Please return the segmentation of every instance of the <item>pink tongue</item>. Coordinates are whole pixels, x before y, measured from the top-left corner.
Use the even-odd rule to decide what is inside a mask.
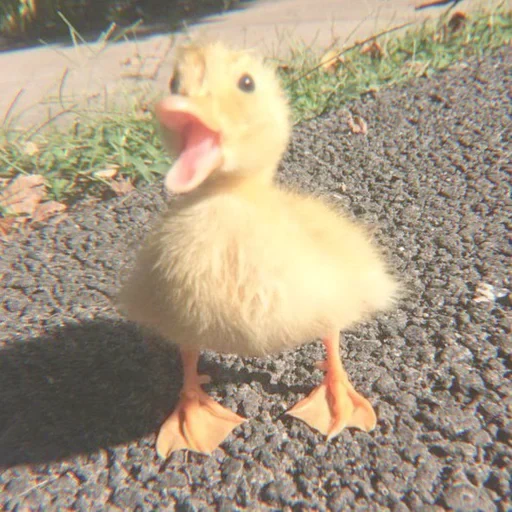
[[[181,193],[190,191],[196,187],[201,183],[219,166],[221,158],[218,135],[199,123],[191,123],[185,130],[184,134],[185,140],[185,145],[178,159],[168,173],[165,179],[165,185],[167,189],[174,193]]]

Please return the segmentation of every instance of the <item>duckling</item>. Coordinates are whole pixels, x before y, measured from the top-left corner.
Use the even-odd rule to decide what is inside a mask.
[[[209,378],[196,372],[199,352],[206,349],[243,356],[266,356],[322,338],[326,351],[324,380],[312,393],[286,412],[332,439],[347,426],[371,431],[377,423],[372,404],[352,387],[340,360],[339,333],[376,312],[391,307],[400,288],[364,229],[320,199],[282,188],[273,181],[278,165],[289,143],[291,128],[289,105],[274,70],[259,55],[234,49],[218,43],[188,44],[179,50],[168,96],[156,105],[156,113],[167,147],[178,157],[164,178],[165,188],[175,196],[137,254],[135,266],[120,292],[120,304],[128,319],[151,329],[179,348],[184,370],[183,388],[176,408],[160,429],[156,444],[157,453],[164,458],[180,448],[210,454],[245,419],[214,401],[201,387]]]

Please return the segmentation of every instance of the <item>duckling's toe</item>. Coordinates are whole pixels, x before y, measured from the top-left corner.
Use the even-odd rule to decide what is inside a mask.
[[[161,428],[156,441],[156,448],[158,455],[162,458],[167,458],[172,452],[182,449],[186,449],[202,453],[209,454],[219,446],[231,432],[235,428],[246,420],[218,403],[210,397],[197,385],[192,388],[183,389],[181,397],[174,411],[164,423]]]
[[[310,395],[299,402],[286,413],[303,421],[330,439],[338,435],[345,427],[355,427],[368,432],[374,429],[376,425],[376,415],[372,406],[368,400],[356,392],[343,370],[342,376],[333,377],[328,371],[323,383],[313,390]]]

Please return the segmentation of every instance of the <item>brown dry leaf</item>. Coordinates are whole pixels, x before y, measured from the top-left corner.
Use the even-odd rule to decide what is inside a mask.
[[[65,204],[57,202],[52,200],[44,203],[39,204],[32,215],[32,222],[41,222],[46,220],[52,216],[58,213],[63,211],[67,208]]]
[[[153,110],[152,105],[151,105],[147,102],[142,102],[136,107],[135,111],[135,115],[136,119],[141,120],[150,120],[153,116]]]
[[[450,29],[452,33],[461,30],[466,24],[468,20],[468,16],[464,13],[460,11],[458,11],[453,14],[448,22],[448,28]]]
[[[29,156],[33,156],[39,152],[39,148],[37,144],[31,141],[28,141],[25,145],[24,150],[23,148],[23,153]]]
[[[23,175],[14,179],[4,190],[0,192],[0,206],[6,209],[13,214],[32,214],[38,205],[46,195],[44,177],[40,175]]]
[[[103,169],[104,170],[95,171],[92,175],[96,178],[108,180],[112,179],[116,176],[119,169],[119,165],[113,164],[112,164]]]
[[[334,73],[338,68],[343,61],[343,57],[339,55],[339,50],[329,50],[321,57],[320,62],[320,67],[325,71],[330,73]]]
[[[489,303],[497,301],[497,299],[502,299],[510,295],[510,291],[506,288],[497,288],[489,283],[481,282],[476,286],[474,298],[473,296],[473,300],[478,303],[485,302],[489,302]]]
[[[369,54],[372,59],[379,59],[384,58],[386,54],[384,49],[382,47],[377,41],[373,41],[373,42],[367,44],[362,47],[361,52],[363,54]]]
[[[350,128],[352,133],[366,135],[368,131],[367,124],[363,118],[359,116],[355,115],[349,115],[348,122]]]
[[[15,217],[7,217],[5,218],[0,218],[0,235],[5,236],[9,233],[15,221]]]
[[[430,62],[420,62],[417,61],[413,62],[409,62],[405,63],[405,68],[410,69],[413,74],[417,77],[424,76],[430,64]]]
[[[134,190],[134,186],[129,178],[119,178],[121,179],[111,181],[110,185],[113,190],[118,196],[122,196],[127,194]]]

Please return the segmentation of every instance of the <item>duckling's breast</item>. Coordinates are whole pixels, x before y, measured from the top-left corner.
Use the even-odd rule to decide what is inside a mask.
[[[121,302],[129,318],[151,328],[170,341],[181,346],[247,355],[262,355],[293,347],[325,335],[335,328],[342,328],[359,318],[362,306],[354,307],[355,302],[363,303],[356,293],[352,268],[346,276],[336,259],[339,255],[331,245],[321,245],[297,218],[296,212],[278,195],[270,194],[253,201],[227,194],[220,195],[179,208],[171,208],[148,238],[138,257],[135,269],[121,292]]]

